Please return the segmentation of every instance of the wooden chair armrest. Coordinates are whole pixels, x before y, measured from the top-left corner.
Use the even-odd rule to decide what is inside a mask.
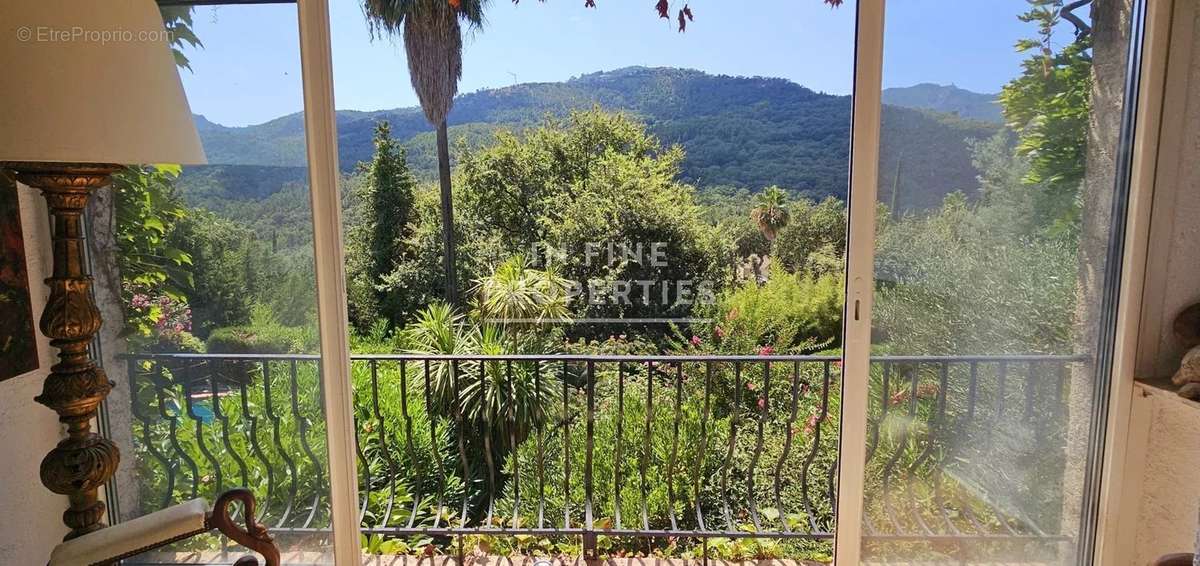
[[[266,566],[280,566],[280,554],[266,528],[255,521],[255,498],[249,490],[239,488],[225,492],[219,496],[211,513],[204,499],[195,499],[122,523],[95,531],[59,544],[52,552],[48,566],[112,565],[124,559],[211,531],[215,529],[236,542],[262,555]],[[233,502],[242,502],[246,529],[239,528],[230,517]],[[235,562],[235,566],[258,566],[258,560],[252,556],[246,556]]]
[[[261,554],[264,558],[266,566],[280,566],[280,553],[266,527],[253,520],[256,515],[256,502],[253,493],[243,487],[223,492],[217,499],[212,512],[207,516],[206,525],[210,528],[216,530],[243,546]],[[243,515],[245,522],[245,530],[241,529],[230,516],[230,505],[239,500],[243,506]],[[235,562],[235,566],[257,566],[257,560],[251,556],[246,556]]]

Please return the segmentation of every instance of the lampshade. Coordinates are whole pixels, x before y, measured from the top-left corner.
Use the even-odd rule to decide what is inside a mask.
[[[153,0],[1,0],[0,5],[0,129],[0,161],[130,164],[157,163],[201,164],[206,161],[157,6]]]

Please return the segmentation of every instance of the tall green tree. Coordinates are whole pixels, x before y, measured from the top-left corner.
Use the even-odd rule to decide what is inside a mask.
[[[366,169],[365,197],[366,211],[362,228],[366,233],[361,236],[367,243],[367,256],[366,277],[381,314],[393,325],[399,325],[410,311],[395,293],[381,285],[382,280],[395,269],[398,262],[411,255],[408,239],[412,232],[415,180],[408,167],[404,148],[392,137],[389,122],[383,121],[376,125],[374,137],[375,155]]]
[[[246,324],[250,322],[251,310],[255,302],[264,291],[261,278],[272,260],[265,245],[257,240],[252,228],[201,209],[189,209],[186,215],[175,222],[166,240],[168,247],[179,249],[190,258],[191,284],[186,293],[188,304],[192,310],[192,332],[201,339],[207,338],[212,330],[220,327]]]
[[[364,0],[363,7],[373,37],[402,35],[408,63],[410,79],[426,118],[436,129],[440,189],[441,193],[444,265],[446,277],[446,300],[453,304],[458,303],[452,191],[448,143],[447,120],[462,72],[462,41],[460,19],[477,28],[482,25],[482,12],[485,0]]]

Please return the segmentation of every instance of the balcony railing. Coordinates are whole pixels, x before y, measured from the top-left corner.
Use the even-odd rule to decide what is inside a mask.
[[[521,356],[356,355],[352,361],[362,532],[391,537],[493,535],[581,536],[652,537],[830,539],[835,528],[841,374],[840,358],[823,356]],[[881,540],[995,539],[1052,541],[1060,538],[1056,492],[1062,478],[1065,377],[1078,356],[897,356],[872,358],[868,455],[865,537]],[[259,495],[262,522],[279,532],[314,533],[329,530],[319,357],[301,355],[139,354],[128,356],[143,510],[245,484]]]

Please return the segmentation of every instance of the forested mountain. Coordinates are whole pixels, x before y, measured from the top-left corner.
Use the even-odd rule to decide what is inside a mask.
[[[962,118],[992,122],[999,124],[1004,123],[1001,108],[997,101],[998,94],[980,94],[950,85],[940,85],[929,83],[922,83],[908,87],[887,88],[882,91],[882,101],[887,104],[911,108],[918,108],[957,115]]]
[[[546,115],[593,107],[631,112],[666,144],[681,144],[686,151],[682,178],[698,186],[735,186],[756,191],[773,184],[810,197],[846,196],[850,121],[850,97],[818,93],[784,79],[714,75],[687,69],[630,67],[613,71],[589,74],[563,82],[522,84],[460,95],[449,117],[452,139],[472,144],[488,143],[497,128],[518,129],[541,122]],[[903,209],[936,206],[947,192],[974,187],[976,174],[964,140],[988,137],[998,129],[997,124],[965,119],[972,112],[954,115],[897,106],[885,106],[879,197]],[[253,126],[234,128],[221,126],[197,116],[198,128],[212,166],[189,169],[183,181],[184,195],[191,203],[220,208],[224,199],[259,199],[284,184],[302,179],[305,160],[303,116],[298,113]],[[371,157],[373,125],[380,120],[389,120],[394,137],[405,141],[412,169],[432,177],[436,162],[431,129],[417,107],[368,112],[338,111],[340,165],[347,171]],[[900,96],[900,104],[958,110],[927,97]],[[990,97],[953,89],[976,97]]]

